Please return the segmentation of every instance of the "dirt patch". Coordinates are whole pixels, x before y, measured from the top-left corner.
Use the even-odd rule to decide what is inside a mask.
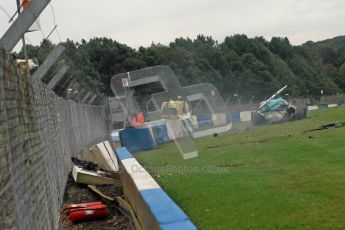
[[[90,229],[121,229],[129,230],[131,229],[130,224],[128,217],[124,216],[118,208],[116,203],[103,199],[92,191],[86,185],[82,185],[75,183],[70,173],[67,183],[64,195],[64,201],[63,205],[61,209],[60,224],[62,230],[73,229],[73,230]],[[94,221],[85,222],[74,224],[67,219],[66,215],[63,214],[63,207],[68,204],[77,203],[93,202],[96,201],[102,201],[109,209],[110,213],[106,219]],[[109,185],[97,186],[98,189],[108,195],[114,197],[118,196],[122,196],[123,192],[119,182],[115,185]]]

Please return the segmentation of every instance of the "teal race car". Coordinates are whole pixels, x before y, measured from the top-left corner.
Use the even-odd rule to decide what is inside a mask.
[[[307,106],[298,106],[290,103],[282,98],[283,97],[275,98],[288,86],[285,86],[267,100],[260,103],[259,109],[251,114],[251,120],[253,125],[259,125],[279,123],[302,119],[307,116]]]

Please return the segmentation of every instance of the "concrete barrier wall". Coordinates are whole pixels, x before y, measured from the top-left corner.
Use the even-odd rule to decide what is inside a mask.
[[[125,196],[128,201],[131,205],[143,229],[158,230],[158,229],[169,230],[179,229],[178,230],[196,229],[196,228],[187,215],[180,209],[151,176],[139,163],[125,147],[116,148],[116,152],[121,172],[120,176]]]

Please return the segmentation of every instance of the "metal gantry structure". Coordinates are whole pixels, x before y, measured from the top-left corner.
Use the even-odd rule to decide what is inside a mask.
[[[50,0],[31,1],[28,7],[24,10],[20,12],[21,5],[18,0],[16,0],[17,4],[18,4],[17,11],[18,16],[13,22],[9,28],[1,38],[0,41],[0,48],[6,53],[10,53],[14,48],[19,41],[23,39],[23,47],[26,63],[28,63],[28,57],[25,48],[25,42],[24,35],[29,29],[50,2]],[[34,73],[30,76],[30,72],[27,64],[26,69],[28,77],[34,82],[42,80],[59,59],[63,52],[64,52],[65,48],[62,44],[58,44],[49,54],[42,64],[38,67]],[[59,66],[57,71],[55,75],[51,78],[46,87],[51,90],[54,90],[58,84],[63,80],[66,75],[68,71],[69,67],[67,64],[62,64],[64,65]],[[93,96],[91,92],[80,101],[84,103],[92,104],[96,102],[96,98],[100,95],[94,95]],[[88,97],[92,95],[92,97],[90,98]]]

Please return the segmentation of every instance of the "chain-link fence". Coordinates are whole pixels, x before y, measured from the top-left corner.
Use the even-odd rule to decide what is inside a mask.
[[[4,52],[0,52],[0,190],[0,229],[54,229],[58,228],[59,211],[63,198],[66,181],[71,168],[70,156],[79,156],[81,150],[105,138],[106,134],[104,107],[100,106],[83,105],[57,97],[53,92],[49,90],[40,82],[32,82],[25,76],[20,74],[13,65],[8,63]]]

